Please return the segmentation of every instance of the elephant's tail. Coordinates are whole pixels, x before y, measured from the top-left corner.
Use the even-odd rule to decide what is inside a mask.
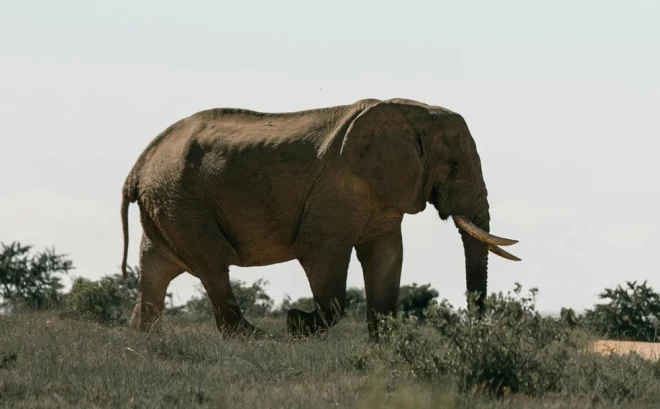
[[[130,204],[136,200],[136,194],[135,189],[132,189],[127,186],[124,186],[122,196],[121,213],[123,233],[123,239],[124,243],[122,264],[121,266],[123,278],[126,279],[127,275],[127,257],[129,241],[128,211]]]

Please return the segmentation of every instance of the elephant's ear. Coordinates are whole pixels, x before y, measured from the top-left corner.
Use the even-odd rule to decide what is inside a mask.
[[[382,102],[365,110],[353,121],[346,133],[341,150],[341,155],[355,174],[368,182],[380,198],[404,213],[416,213],[423,208],[422,180],[423,170],[421,142],[414,126],[422,118],[428,117],[428,111],[422,107],[404,103]]]

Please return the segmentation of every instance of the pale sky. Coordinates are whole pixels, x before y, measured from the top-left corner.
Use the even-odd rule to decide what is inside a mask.
[[[360,99],[403,97],[445,107],[464,115],[477,144],[489,193],[493,233],[521,240],[510,250],[524,260],[516,263],[490,256],[489,291],[509,291],[516,282],[540,289],[538,308],[554,312],[565,306],[580,309],[592,306],[601,290],[631,280],[646,280],[660,291],[657,261],[660,250],[659,180],[660,36],[660,1],[511,1],[451,2],[377,1],[327,2],[291,1],[219,2],[127,1],[99,2],[63,0],[2,2],[0,13],[0,241],[56,247],[57,252],[69,254],[77,268],[71,275],[93,278],[118,272],[122,254],[120,195],[124,179],[145,146],[169,124],[203,109],[228,107],[277,112],[350,104]],[[405,217],[403,283],[429,283],[455,305],[464,305],[464,262],[460,237],[451,222],[441,222],[430,205],[423,214]],[[232,268],[231,276],[250,282],[262,277],[269,281],[268,291],[278,303],[286,293],[293,298],[311,295],[306,277],[297,261],[260,268]],[[130,265],[137,265],[141,231],[138,206],[130,208]],[[194,293],[198,280],[185,273],[169,286],[180,303]],[[353,256],[348,285],[363,287],[360,265]]]

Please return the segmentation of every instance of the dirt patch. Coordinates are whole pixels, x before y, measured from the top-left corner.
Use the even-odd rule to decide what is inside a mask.
[[[607,355],[614,353],[621,354],[627,354],[632,351],[645,358],[655,361],[660,360],[660,343],[637,342],[604,340],[599,340],[591,343],[591,349],[595,352]]]

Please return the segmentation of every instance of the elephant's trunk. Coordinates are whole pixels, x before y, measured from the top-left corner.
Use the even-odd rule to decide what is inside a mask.
[[[478,292],[477,305],[482,306],[487,294],[488,264],[488,244],[472,236],[457,222],[462,238],[464,248],[466,275],[466,284],[468,293]],[[479,211],[471,220],[472,224],[485,232],[489,232],[489,225],[490,219],[487,204],[484,209]]]
[[[490,217],[487,200],[479,200],[480,205],[476,206],[476,210],[470,217],[454,215],[453,219],[461,234],[464,247],[466,271],[466,283],[468,293],[478,292],[477,306],[482,307],[487,295],[488,261],[488,251],[510,260],[520,261],[520,259],[500,248],[499,245],[505,246],[517,243],[517,241],[496,236],[490,234]]]

